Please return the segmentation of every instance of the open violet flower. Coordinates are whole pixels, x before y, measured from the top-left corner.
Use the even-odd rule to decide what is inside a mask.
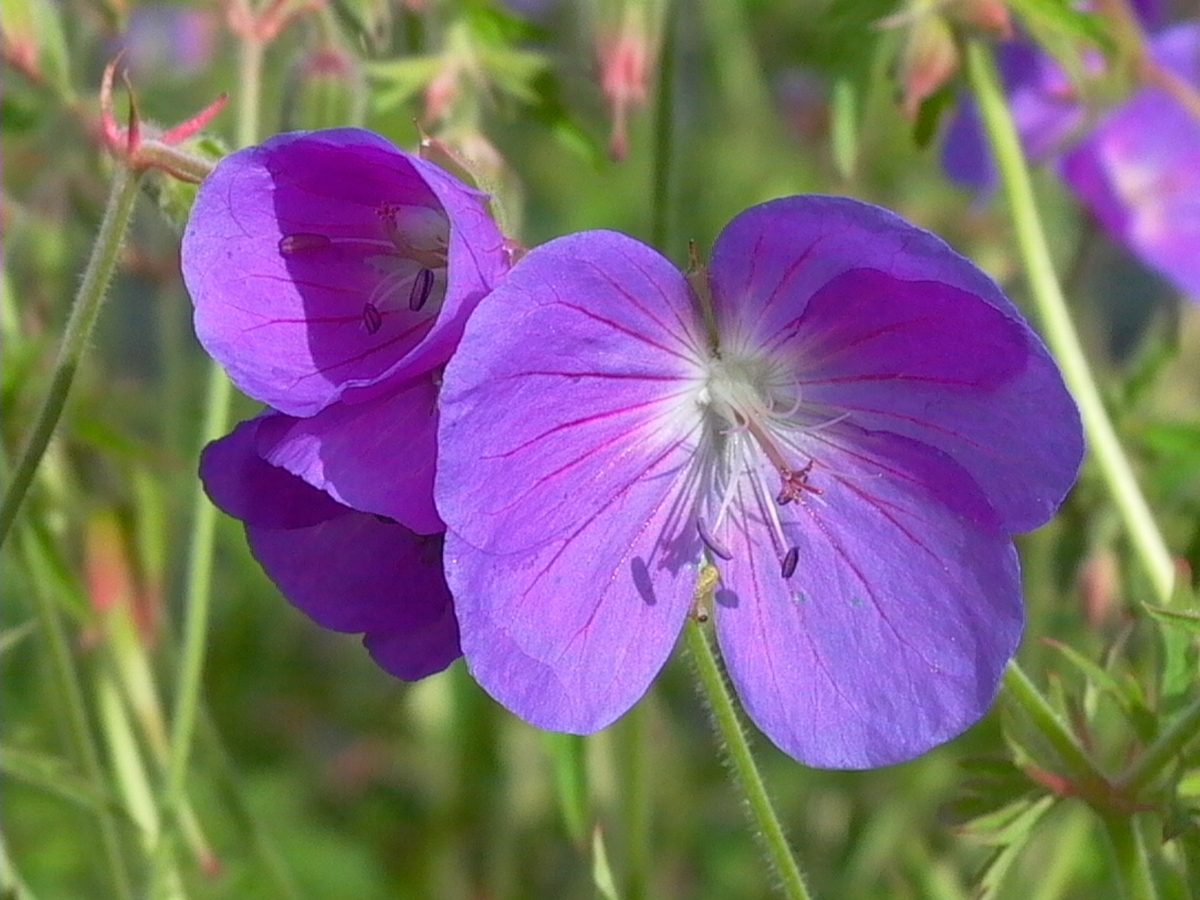
[[[435,494],[448,530],[444,558],[467,663],[483,687],[518,715],[544,728],[586,734],[612,723],[641,697],[669,655],[690,612],[702,563],[720,570],[712,614],[724,662],[750,716],[779,747],[806,764],[857,769],[907,760],[960,733],[988,710],[1023,629],[1021,586],[1012,535],[1047,522],[1075,480],[1084,448],[1077,410],[1043,344],[991,280],[937,238],[876,207],[840,197],[792,197],[757,206],[734,218],[716,241],[706,281],[696,287],[658,252],[620,233],[587,231],[534,249],[477,308],[443,380]]]
[[[356,400],[442,365],[453,350],[472,309],[506,269],[509,261],[502,236],[487,212],[487,198],[431,164],[403,152],[370,131],[347,129],[281,135],[225,158],[202,185],[182,242],[182,269],[195,306],[195,326],[200,341],[245,393],[291,416],[310,417],[338,400]]]
[[[352,509],[267,460],[288,425],[298,420],[272,412],[240,424],[230,435],[207,446],[201,458],[201,476],[210,498],[225,512],[243,521],[253,555],[287,598],[320,625],[340,632],[364,632],[364,643],[376,662],[389,673],[411,682],[442,670],[461,655],[456,622],[441,565],[443,535],[420,535],[385,517]]]
[[[1065,180],[1096,217],[1106,232],[1191,298],[1200,302],[1200,117],[1161,87],[1144,87],[1101,120],[1087,138],[1063,158],[1061,168]],[[1155,61],[1192,88],[1200,92],[1200,22],[1191,22],[1165,30],[1150,42]]]

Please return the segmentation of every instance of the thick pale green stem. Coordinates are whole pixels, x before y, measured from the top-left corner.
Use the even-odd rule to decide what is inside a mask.
[[[755,762],[729,690],[703,626],[691,618],[685,629],[687,645],[694,661],[703,690],[711,705],[713,718],[738,781],[745,794],[749,810],[758,829],[769,861],[776,870],[785,895],[791,900],[811,900],[809,894]]]
[[[139,176],[123,166],[117,165],[105,213],[67,323],[49,390],[33,430],[0,503],[0,545],[7,536],[60,418],[81,358],[95,323],[118,259],[137,195]]]
[[[1174,563],[1110,421],[1072,321],[1052,263],[1022,148],[989,48],[972,40],[965,49],[969,77],[1005,188],[1016,239],[1031,293],[1041,317],[1046,340],[1061,366],[1065,380],[1078,404],[1091,452],[1107,484],[1131,542],[1148,575],[1158,602],[1165,604],[1171,599],[1175,576]]]

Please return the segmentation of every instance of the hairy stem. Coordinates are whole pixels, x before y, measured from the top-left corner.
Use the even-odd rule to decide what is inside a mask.
[[[139,175],[120,165],[116,169],[103,219],[66,325],[50,387],[39,413],[34,427],[0,503],[0,546],[7,536],[63,412],[66,400],[116,266],[138,192]]]
[[[749,810],[760,835],[768,860],[777,872],[785,895],[791,900],[811,900],[809,894],[758,769],[735,707],[734,701],[703,627],[694,617],[689,619],[685,632],[687,645],[695,664],[702,688],[711,706],[713,719],[738,782],[744,792]]]

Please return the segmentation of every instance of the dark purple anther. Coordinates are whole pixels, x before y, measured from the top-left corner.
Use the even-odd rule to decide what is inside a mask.
[[[434,280],[434,274],[432,270],[423,267],[414,279],[409,299],[409,309],[415,312],[421,310],[429,298],[433,288]]]
[[[790,578],[794,573],[797,567],[799,559],[799,550],[797,546],[792,546],[785,555],[782,561],[781,570],[781,574],[784,579]]]
[[[364,307],[362,313],[362,319],[363,325],[369,335],[373,335],[377,333],[383,325],[382,316],[379,310],[373,303],[367,302]]]

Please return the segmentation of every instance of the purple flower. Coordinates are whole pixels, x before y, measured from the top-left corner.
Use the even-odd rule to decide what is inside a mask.
[[[284,135],[226,157],[201,187],[182,243],[183,274],[195,305],[195,326],[201,342],[244,392],[291,416],[309,417],[339,400],[357,400],[442,365],[453,351],[469,313],[508,266],[503,238],[487,213],[487,198],[427,162],[407,154],[371,132],[352,128]]]
[[[364,643],[377,663],[391,674],[412,681],[443,670],[460,655],[457,626],[441,566],[442,535],[423,536],[380,516],[351,509],[267,460],[292,418],[270,412],[239,425],[230,435],[206,447],[201,462],[201,475],[210,497],[224,511],[242,520],[253,555],[288,599],[320,625],[342,632],[365,632]]]
[[[1084,124],[1084,110],[1074,86],[1067,75],[1053,59],[1025,41],[1013,41],[1000,46],[998,64],[1010,107],[1026,156],[1037,164],[1053,157]],[[942,149],[942,166],[952,179],[966,186],[989,192],[998,185],[998,175],[986,141],[985,133],[978,109],[971,97],[963,96],[957,115],[951,120]]]
[[[1175,97],[1158,87],[1145,87],[1102,120],[1091,134],[1062,160],[1063,177],[1101,223],[1103,229],[1194,300],[1200,298],[1200,120]],[[1195,88],[1200,89],[1200,22],[1171,27],[1153,39],[1151,49],[1156,62]]]
[[[713,616],[725,664],[751,718],[783,750],[811,765],[857,768],[906,760],[961,732],[987,710],[1022,630],[1021,586],[1011,534],[1037,527],[1052,515],[1075,478],[1083,450],[1078,414],[1046,349],[993,282],[936,238],[879,208],[843,198],[795,197],[760,205],[734,218],[715,243],[707,282],[697,290],[663,256],[633,239],[612,232],[577,233],[533,250],[476,310],[443,380],[436,496],[448,530],[445,561],[468,666],[482,685],[511,710],[541,727],[585,734],[608,725],[635,703],[664,664],[688,615],[702,560],[720,569]]]

